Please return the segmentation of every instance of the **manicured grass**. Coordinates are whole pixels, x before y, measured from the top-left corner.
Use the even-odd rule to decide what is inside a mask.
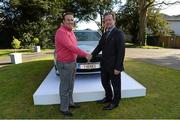
[[[152,49],[159,49],[164,47],[152,46],[147,45],[145,46],[137,46],[137,48]]]
[[[154,46],[148,46],[150,45],[143,46],[139,46],[132,43],[126,43],[125,46],[126,44],[126,48],[137,48],[150,49],[159,49],[164,47]]]
[[[15,52],[14,49],[0,49],[0,59],[8,58],[10,53],[14,53]],[[17,49],[16,51],[17,53],[28,54],[32,54],[35,52],[30,49]],[[46,52],[51,51],[54,49],[41,49],[41,52]]]
[[[70,109],[74,114],[74,118],[87,118],[91,119],[96,118],[108,118],[106,119],[115,118],[176,118],[180,118],[180,93],[179,95],[180,87],[180,71],[176,70],[149,64],[141,62],[127,60],[125,63],[126,72],[141,83],[147,88],[147,96],[143,97],[135,98],[123,99],[120,104],[118,108],[111,111],[103,111],[102,109],[103,105],[95,102],[91,102],[81,103],[81,108],[77,109]],[[11,65],[1,68],[0,69],[0,92],[1,90],[0,99],[0,118],[60,118],[64,118],[58,110],[60,105],[38,106],[34,106],[32,96],[50,70],[53,64],[52,58],[46,58],[24,63],[17,65]]]
[[[15,51],[12,49],[0,49],[0,56],[7,55],[11,53],[14,53]],[[28,49],[17,49],[16,52],[26,53],[31,53],[32,51]]]

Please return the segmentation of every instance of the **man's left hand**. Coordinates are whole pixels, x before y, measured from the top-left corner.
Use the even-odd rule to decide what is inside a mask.
[[[115,69],[114,68],[114,73],[115,75],[119,75],[120,73],[120,71]]]

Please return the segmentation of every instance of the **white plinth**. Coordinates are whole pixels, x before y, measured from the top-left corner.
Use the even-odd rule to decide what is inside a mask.
[[[93,75],[77,75],[76,78],[74,88],[73,98],[75,102],[80,102],[95,101],[101,99],[105,96],[105,93],[103,88],[101,84],[100,75],[101,74],[95,74]],[[58,76],[56,76],[54,68],[53,68],[42,83],[36,91],[33,96],[34,104],[37,105],[44,105],[59,104],[60,102],[59,91],[59,87],[60,81]],[[145,96],[146,94],[146,88],[139,83],[124,72],[122,72],[121,80],[122,78],[121,85],[122,88],[121,91],[122,98],[127,98]]]
[[[22,63],[22,53],[12,53],[10,54],[11,62],[11,63],[16,64]]]
[[[34,50],[35,48],[35,52],[41,52],[41,50],[40,46],[35,46]]]

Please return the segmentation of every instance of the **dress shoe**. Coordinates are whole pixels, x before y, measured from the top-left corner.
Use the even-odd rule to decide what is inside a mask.
[[[100,100],[97,100],[97,103],[107,103],[113,101],[110,99],[104,98]]]
[[[74,103],[74,104],[69,106],[69,108],[80,108],[80,105],[76,103]]]
[[[69,117],[73,116],[73,114],[69,111],[61,111],[63,115]]]
[[[119,106],[117,105],[119,104],[110,104],[108,105],[104,107],[103,106],[103,110],[111,110]]]

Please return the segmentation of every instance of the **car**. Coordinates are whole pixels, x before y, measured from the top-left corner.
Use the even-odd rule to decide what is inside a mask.
[[[99,41],[101,38],[101,33],[97,31],[88,29],[84,30],[75,30],[74,32],[76,37],[78,41],[78,47],[83,50],[89,53],[91,53],[95,48],[99,42]],[[89,62],[88,62],[86,58],[78,56],[76,62],[77,62],[76,65],[76,74],[95,74],[100,73],[100,61],[102,56],[101,53],[99,55],[95,57]],[[56,55],[54,51],[54,63],[56,74],[57,75],[59,75],[59,71],[57,70],[56,63]]]

